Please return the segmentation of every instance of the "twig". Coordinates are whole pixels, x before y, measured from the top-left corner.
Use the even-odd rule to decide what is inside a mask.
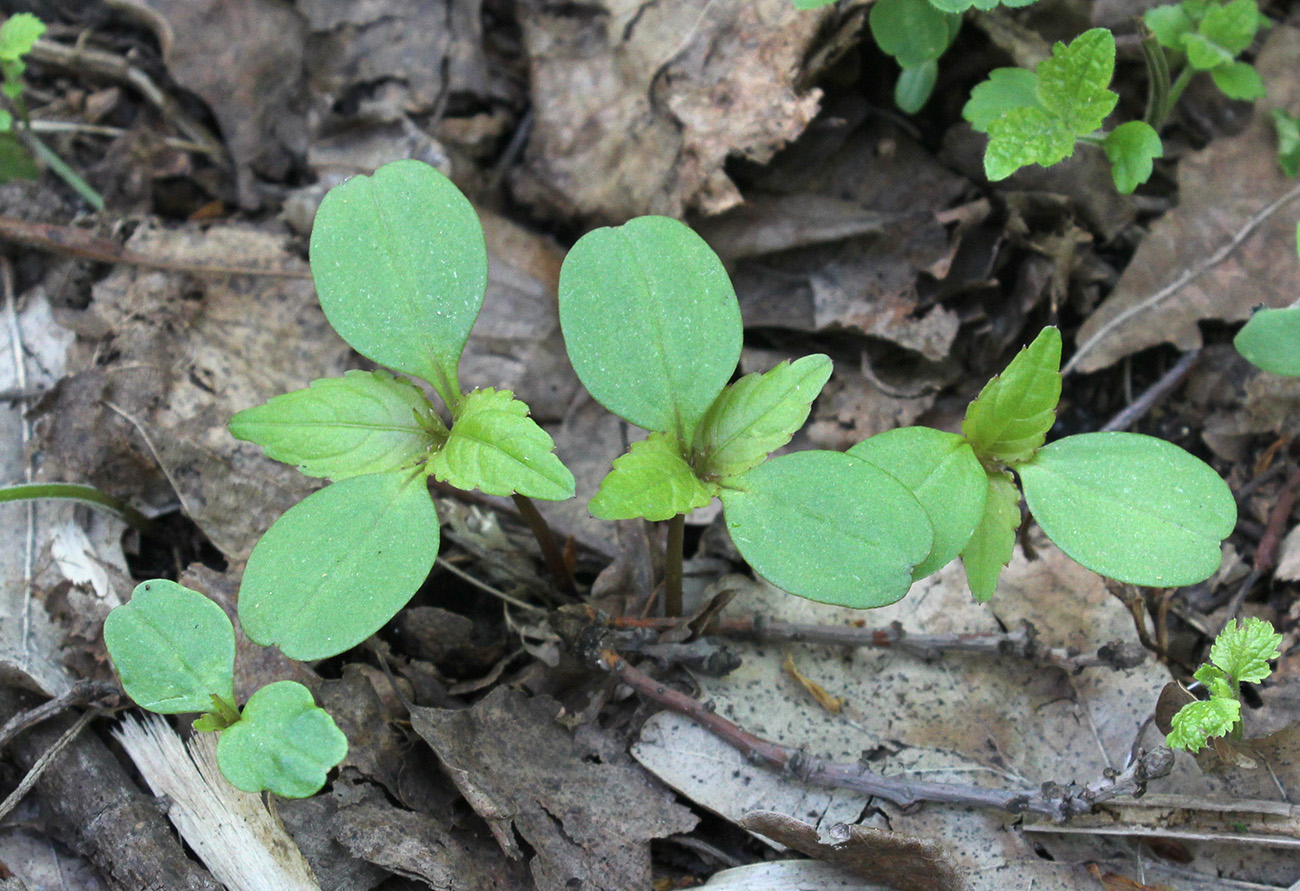
[[[538,612],[547,612],[544,608],[523,601],[513,597],[474,577],[439,555],[435,561],[436,565],[452,573],[462,580],[499,599],[506,603],[527,611]]]
[[[676,514],[668,522],[665,556],[665,571],[664,580],[665,592],[664,611],[666,617],[681,617],[683,610],[683,573],[685,514]]]
[[[1167,285],[1124,310],[1104,324],[1090,337],[1078,346],[1074,355],[1062,369],[1064,375],[1074,371],[1082,358],[1092,351],[1101,340],[1136,316],[1155,307],[1211,268],[1222,262],[1264,222],[1286,204],[1300,196],[1300,186],[1296,186],[1267,205],[1253,216],[1222,246],[1204,259],[1185,270]]]
[[[1191,372],[1199,360],[1201,353],[1201,349],[1195,349],[1184,354],[1160,379],[1101,428],[1102,432],[1125,431],[1140,419],[1184,380]]]
[[[33,764],[17,787],[0,804],[0,821],[4,818],[26,795],[36,783],[49,765],[57,756],[81,731],[97,714],[93,711],[87,711],[81,715],[73,725]]]
[[[0,256],[0,287],[3,291],[3,300],[8,331],[10,353],[14,369],[14,382],[20,391],[28,388],[24,346],[14,286],[12,265],[8,259]],[[34,501],[25,503],[25,518],[21,620],[22,655],[25,663],[30,659],[31,606],[36,542],[36,514]],[[18,411],[20,438],[23,465],[24,481],[29,484],[33,481],[34,475],[31,457],[28,448],[32,435],[31,423],[24,411]]]
[[[560,592],[567,595],[576,595],[576,584],[548,523],[530,498],[516,493],[511,497],[521,517],[529,528],[537,542],[554,583]]]
[[[759,738],[711,710],[705,703],[663,684],[633,666],[612,650],[606,649],[599,652],[595,664],[646,697],[693,720],[745,755],[748,760],[788,773],[809,784],[831,788],[842,788],[885,799],[903,808],[923,802],[946,803],[1001,810],[1013,814],[1036,813],[1056,821],[1091,812],[1098,803],[1118,797],[1142,794],[1148,781],[1168,774],[1173,764],[1173,753],[1162,746],[1132,762],[1125,770],[1082,787],[1048,782],[1037,788],[1001,790],[912,781],[870,773],[862,763],[849,764],[830,761]]]
[[[997,657],[1013,657],[1057,667],[1073,674],[1090,667],[1130,668],[1145,662],[1145,653],[1117,642],[1105,645],[1094,653],[1085,654],[1065,648],[1044,646],[1038,641],[1035,629],[1027,623],[1007,632],[958,633],[922,635],[908,633],[897,622],[885,628],[802,624],[769,621],[760,616],[745,618],[717,620],[708,624],[700,633],[763,642],[800,642],[835,646],[892,648],[905,651],[921,658],[933,658],[947,652],[967,652]],[[667,631],[686,627],[689,619],[617,617],[606,620],[612,629]]]
[[[121,693],[121,689],[116,684],[100,681],[83,680],[78,682],[63,694],[40,705],[20,712],[15,715],[0,728],[0,753],[20,733],[35,725],[51,718],[70,708],[90,704]]]
[[[1261,573],[1271,572],[1276,566],[1278,548],[1286,530],[1286,526],[1297,500],[1297,493],[1300,488],[1300,469],[1291,474],[1284,485],[1273,508],[1270,512],[1264,533],[1258,544],[1254,561],[1254,568]]]

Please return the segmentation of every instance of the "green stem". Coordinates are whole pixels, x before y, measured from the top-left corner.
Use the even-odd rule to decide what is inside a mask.
[[[537,541],[556,587],[562,592],[568,594],[576,594],[576,584],[551,529],[530,498],[517,493],[512,496],[517,509]]]
[[[215,709],[210,714],[218,719],[218,723],[225,725],[220,729],[226,729],[240,721],[241,717],[239,710],[231,704],[215,694],[210,694]]]
[[[68,500],[81,502],[111,514],[128,523],[142,533],[151,533],[154,528],[153,522],[125,502],[88,485],[53,482],[22,484],[0,488],[0,503],[28,500]]]
[[[1191,80],[1199,72],[1188,64],[1182,70],[1174,81],[1170,89],[1166,111],[1166,117],[1171,113]]]
[[[1167,55],[1153,34],[1148,31],[1143,35],[1140,45],[1148,75],[1148,93],[1144,121],[1158,131],[1162,127],[1172,106],[1169,100],[1171,86]]]
[[[670,618],[679,617],[683,614],[683,561],[685,514],[677,514],[669,521],[665,559],[665,615]]]
[[[30,130],[23,129],[18,132],[19,137],[34,157],[41,161],[53,172],[61,178],[96,211],[102,211],[105,205],[102,196],[92,187],[63,160]]]

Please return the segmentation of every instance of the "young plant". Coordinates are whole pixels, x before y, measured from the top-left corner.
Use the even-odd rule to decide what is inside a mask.
[[[310,690],[293,681],[279,681],[257,689],[240,712],[232,689],[236,645],[233,625],[222,609],[203,595],[170,581],[155,579],[138,585],[129,602],[112,610],[104,622],[104,638],[127,694],[141,707],[160,714],[202,713],[194,723],[195,730],[221,732],[216,751],[222,773],[238,788],[248,792],[267,790],[285,797],[298,798],[314,795],[322,786],[329,770],[343,760],[348,748],[346,738],[326,712],[315,705]]]
[[[1047,536],[1073,560],[1105,576],[1135,584],[1165,587],[1195,583],[1210,576],[1220,564],[1220,542],[1235,528],[1236,505],[1227,485],[1208,465],[1167,441],[1131,433],[1076,434],[1045,445],[1061,390],[1059,331],[1049,326],[1014,358],[1002,375],[989,382],[968,408],[960,436],[922,427],[902,428],[871,437],[848,451],[892,474],[910,489],[927,512],[934,530],[934,551],[916,570],[917,579],[960,555],[973,596],[982,602],[992,597],[1002,568],[1010,560],[1021,517],[1017,476],[1029,509]]]
[[[1240,354],[1250,362],[1265,371],[1284,376],[1300,376],[1300,300],[1288,307],[1282,308],[1262,308],[1256,310],[1234,339],[1234,346]],[[1297,251],[1300,255],[1300,223],[1297,227]]]
[[[1210,652],[1210,662],[1201,666],[1193,675],[1208,691],[1209,699],[1186,703],[1173,717],[1165,742],[1170,748],[1196,752],[1216,738],[1240,739],[1242,734],[1241,705],[1241,682],[1258,683],[1271,673],[1269,662],[1278,658],[1282,636],[1266,621],[1251,617],[1242,622],[1230,621],[1215,639]]]
[[[1169,81],[1170,59],[1156,60],[1157,70],[1162,66],[1166,77],[1153,80],[1154,94],[1148,119],[1157,127],[1161,125],[1192,78],[1198,73],[1208,72],[1216,86],[1229,98],[1252,101],[1265,95],[1265,87],[1259,74],[1250,64],[1237,59],[1253,42],[1258,31],[1271,23],[1261,13],[1255,0],[1232,0],[1224,4],[1211,0],[1184,0],[1179,4],[1156,7],[1144,13],[1144,21],[1155,41],[1172,56],[1172,61],[1182,61],[1182,68],[1175,79]]]
[[[741,354],[742,324],[736,295],[720,260],[696,233],[674,219],[650,216],[588,233],[568,252],[560,278],[560,318],[568,352],[576,373],[593,397],[612,412],[651,433],[616,461],[588,508],[594,516],[606,519],[641,518],[670,521],[665,607],[671,615],[681,612],[681,538],[685,514],[720,496],[733,542],[756,571],[787,591],[825,602],[858,607],[879,606],[901,598],[911,582],[913,568],[929,556],[932,534],[923,508],[899,481],[852,455],[826,451],[805,451],[767,459],[800,428],[831,371],[830,358],[817,354],[730,382]]]

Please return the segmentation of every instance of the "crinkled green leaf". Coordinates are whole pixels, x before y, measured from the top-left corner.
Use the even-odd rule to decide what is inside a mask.
[[[1217,699],[1193,702],[1183,706],[1171,720],[1171,731],[1166,737],[1166,745],[1172,749],[1182,749],[1193,753],[1204,747],[1210,738],[1223,737],[1229,734],[1240,717],[1240,704],[1234,699]]]
[[[207,712],[214,707],[211,697],[215,695],[234,708],[233,671],[235,652],[235,637],[232,623],[220,606],[205,596],[169,580],[155,579],[137,585],[129,602],[112,609],[104,621],[104,639],[126,693],[142,708],[165,714]]]
[[[1275,126],[1278,142],[1277,152],[1279,165],[1288,177],[1295,178],[1300,171],[1300,116],[1292,116],[1282,109],[1271,109],[1270,114]]]
[[[1236,61],[1212,69],[1210,73],[1215,85],[1229,98],[1245,101],[1252,101],[1263,97],[1267,93],[1263,79],[1251,64],[1241,61]]]
[[[772,451],[786,444],[807,418],[812,403],[828,380],[832,370],[831,359],[816,353],[793,362],[784,361],[767,372],[750,374],[727,386],[706,412],[694,436],[695,466],[705,478],[721,480],[756,466]]]
[[[1193,33],[1183,36],[1183,48],[1187,55],[1189,65],[1194,69],[1203,71],[1212,70],[1219,66],[1228,64],[1233,59],[1233,55],[1221,46],[1200,34]]]
[[[1210,5],[1198,25],[1197,33],[1207,41],[1212,43],[1228,57],[1224,61],[1229,61],[1247,49],[1251,45],[1260,26],[1261,18],[1256,0],[1232,0],[1229,3]]]
[[[920,111],[928,101],[937,82],[938,70],[938,63],[931,59],[916,66],[902,68],[894,90],[895,105],[906,114],[914,114]]]
[[[1037,95],[1038,80],[1034,72],[1021,68],[999,68],[991,71],[988,79],[975,86],[961,113],[977,132],[987,132],[990,124],[1012,110],[1021,107],[1041,107]]]
[[[1061,392],[1060,358],[1062,346],[1059,331],[1054,327],[1047,327],[1009,363],[1005,371],[990,381],[968,408],[961,431],[979,456],[1010,464],[1025,460],[1042,444],[1055,419],[1055,411]]]
[[[425,478],[420,472],[400,471],[348,478],[317,491],[286,512],[265,533],[252,552],[243,575],[238,604],[240,623],[251,640],[264,646],[277,646],[289,657],[301,660],[326,658],[346,651],[376,632],[406,604],[426,578],[434,562],[439,545],[439,524]]]
[[[1117,191],[1123,194],[1130,194],[1141,184],[1150,178],[1153,168],[1153,158],[1163,157],[1163,147],[1157,132],[1144,121],[1130,121],[1116,127],[1105,139],[1103,148],[1112,165],[1112,175]]]
[[[478,489],[490,495],[518,494],[545,500],[563,500],[574,496],[574,478],[554,453],[554,443],[551,437],[529,417],[527,404],[513,398],[512,391],[487,388],[467,394],[459,407],[446,444],[428,460],[429,471],[438,479],[465,490]]]
[[[893,429],[869,438],[848,449],[849,454],[867,461],[887,472],[906,486],[925,510],[933,528],[934,541],[930,555],[912,571],[916,580],[936,571],[958,556],[966,546],[984,514],[988,488],[988,477],[970,446],[962,436],[921,426]]]
[[[796,452],[774,458],[731,480],[721,493],[727,527],[736,546],[757,573],[788,592],[824,603],[856,608],[876,607],[893,603],[905,595],[912,582],[912,570],[929,555],[934,537],[925,511],[901,482],[869,463],[843,453],[813,450]]]
[[[280,680],[261,688],[250,697],[238,722],[222,733],[217,746],[218,764],[223,774],[236,788],[252,793],[266,790],[287,798],[306,798],[318,792],[324,784],[328,771],[341,762],[348,752],[348,741],[328,713],[316,705],[310,691],[300,683]]]
[[[338,479],[399,469],[418,462],[446,436],[432,406],[415,384],[382,371],[349,371],[343,377],[315,380],[306,388],[274,397],[265,404],[238,412],[228,424],[234,437],[261,445],[270,458],[297,466],[304,475]]]
[[[1166,587],[1192,584],[1210,577],[1221,563],[1220,542],[1234,529],[1237,513],[1234,499],[1226,484],[1211,467],[1169,442],[1138,434],[1113,432],[1074,435],[1041,448],[1031,460],[1017,467],[1029,508],[1045,534],[1075,561],[1105,576],[1133,584]]]
[[[589,510],[593,516],[606,520],[629,519],[639,517],[651,520],[665,520],[707,505],[719,490],[718,484],[701,481],[682,456],[675,439],[666,433],[653,433],[646,439],[633,443],[629,451],[615,460],[611,471],[603,480],[599,490],[589,503]]]
[[[939,58],[949,45],[949,14],[938,9],[928,0],[878,0],[871,7],[868,19],[873,38],[880,49],[897,60],[903,68],[914,67]]]
[[[356,176],[330,190],[317,212],[310,242],[311,269],[322,308],[331,325],[354,349],[376,362],[430,381],[444,399],[453,404],[458,400],[457,367],[466,340],[481,307],[487,284],[487,253],[482,229],[472,205],[452,182],[427,163],[403,159],[380,167],[372,176]]]
[[[1012,109],[988,125],[989,142],[986,150],[984,162],[985,173],[990,181],[999,181],[1008,177],[1022,167],[1036,163],[1042,166],[1050,166],[1073,154],[1075,135],[1057,118],[1035,105]]]
[[[619,227],[597,229],[580,238],[565,258],[560,276],[559,311],[568,353],[578,377],[596,400],[617,415],[645,429],[672,433],[687,447],[700,419],[733,374],[741,351],[742,323],[734,290],[720,259],[687,225],[663,216],[638,217]]]
[[[987,492],[982,516],[970,538],[960,554],[970,590],[977,602],[985,602],[993,596],[1002,569],[1013,557],[1016,532],[1021,523],[1020,494],[1010,474],[1002,471],[987,472]]]
[[[1145,24],[1162,47],[1182,52],[1183,48],[1183,38],[1194,31],[1196,24],[1182,4],[1171,4],[1158,6],[1145,12],[1144,17]]]
[[[1271,623],[1255,617],[1250,617],[1242,621],[1230,620],[1211,645],[1210,661],[1229,676],[1240,682],[1259,683],[1272,673],[1268,662],[1281,658],[1279,648],[1283,636],[1275,631]]]
[[[1300,376],[1300,305],[1277,309],[1265,308],[1256,311],[1234,339],[1233,343],[1238,352],[1251,363],[1270,373],[1288,376]]]
[[[46,25],[36,16],[30,13],[21,12],[9,16],[0,27],[0,60],[9,61],[17,61],[30,52],[36,41],[46,32]]]
[[[1037,68],[1039,98],[1045,108],[1057,118],[1072,135],[1084,135],[1100,128],[1118,101],[1118,94],[1109,89],[1114,70],[1115,56],[1114,35],[1107,28],[1095,28],[1081,34],[1068,45],[1059,42],[1054,46],[1051,57],[1040,63]]]
[[[1211,697],[1218,698],[1237,699],[1226,672],[1212,664],[1202,664],[1194,673],[1193,677],[1203,685],[1209,693]]]

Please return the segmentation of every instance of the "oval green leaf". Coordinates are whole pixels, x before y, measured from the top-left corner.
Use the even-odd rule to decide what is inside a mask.
[[[1025,460],[1042,444],[1055,419],[1055,411],[1061,392],[1060,358],[1062,345],[1059,331],[1054,327],[1047,327],[1009,363],[1005,371],[990,381],[968,408],[961,431],[979,456],[1010,464]]]
[[[155,579],[137,585],[129,602],[112,609],[104,621],[104,639],[127,694],[141,707],[161,714],[211,712],[215,695],[234,708],[233,675],[235,640],[233,625],[221,607],[203,595],[169,580]]]
[[[458,401],[457,369],[461,352],[481,306],[487,284],[487,254],[482,228],[471,204],[450,180],[424,162],[404,160],[384,165],[371,176],[356,176],[329,191],[317,212],[310,241],[310,261],[320,303],[331,325],[353,348],[373,361],[430,381],[449,405]]]
[[[512,391],[487,388],[469,393],[461,402],[449,436],[443,448],[429,459],[428,469],[441,481],[465,490],[478,489],[488,494],[502,496],[515,493],[544,500],[564,500],[574,496],[574,477],[553,452],[554,443],[551,437],[529,417],[527,404],[513,398]]]
[[[977,602],[986,602],[994,595],[1001,572],[1013,556],[1017,528],[1021,525],[1020,492],[1010,474],[1004,471],[992,471],[987,474],[987,491],[983,515],[960,556],[971,592]]]
[[[439,545],[439,523],[424,475],[405,471],[354,477],[330,485],[310,495],[279,518],[259,541],[248,560],[239,594],[239,619],[248,638],[264,646],[278,646],[287,656],[304,661],[337,655],[360,643],[389,621],[411,598],[431,570]]]
[[[1300,305],[1277,309],[1264,308],[1256,311],[1234,339],[1234,346],[1245,359],[1265,371],[1275,374],[1289,376],[1300,376]]]
[[[937,82],[938,70],[938,61],[930,60],[917,66],[902,68],[894,91],[894,100],[897,107],[906,114],[915,114],[923,108],[931,96]]]
[[[706,478],[722,480],[750,469],[763,461],[770,452],[786,444],[807,418],[812,403],[830,377],[833,365],[827,355],[815,354],[792,363],[783,361],[767,372],[746,375],[726,387],[706,412],[694,437],[695,465]]]
[[[599,490],[589,503],[588,509],[593,516],[607,520],[628,519],[640,517],[649,520],[665,520],[707,505],[718,491],[718,485],[700,480],[682,456],[675,439],[664,433],[653,433],[646,439],[633,443],[628,452],[614,460],[612,469],[602,482]]]
[[[885,471],[906,486],[925,510],[935,533],[931,554],[913,570],[913,579],[918,580],[938,570],[958,556],[966,546],[984,514],[988,486],[986,473],[970,446],[961,436],[921,426],[894,429],[871,437],[848,450],[848,454],[864,460]]]
[[[1032,460],[1017,468],[1030,510],[1047,536],[1077,562],[1105,576],[1133,584],[1164,587],[1192,584],[1210,577],[1221,563],[1220,542],[1235,528],[1237,507],[1228,486],[1208,465],[1173,444],[1148,436],[1119,432],[1075,435],[1041,448]]]
[[[1141,121],[1129,121],[1118,126],[1104,139],[1103,148],[1112,165],[1112,177],[1118,192],[1130,195],[1137,187],[1149,179],[1153,170],[1153,158],[1163,157],[1163,145],[1157,133],[1148,123]]]
[[[868,21],[875,42],[882,51],[895,58],[904,69],[913,68],[938,59],[947,48],[949,41],[949,14],[938,9],[927,0],[878,0],[871,8]]]
[[[223,732],[217,746],[218,764],[222,773],[236,788],[252,793],[265,790],[287,798],[306,798],[318,792],[324,784],[328,771],[341,762],[348,752],[347,739],[328,713],[316,705],[310,691],[300,683],[279,680],[260,689],[248,701],[239,721]]]
[[[890,605],[905,595],[912,582],[912,570],[930,554],[934,536],[924,509],[901,482],[867,462],[844,453],[813,450],[779,456],[730,481],[721,493],[726,523],[737,548],[757,573],[784,590],[820,602],[857,609]]]
[[[442,424],[429,401],[414,384],[383,371],[348,371],[343,377],[314,380],[307,388],[276,396],[264,404],[238,412],[228,424],[234,437],[261,445],[270,458],[296,466],[304,475],[337,479],[401,469],[417,462],[439,443]]]
[[[688,226],[667,217],[647,216],[634,219],[620,227],[596,229],[581,238],[567,255],[562,266],[559,290],[560,319],[569,357],[582,383],[597,401],[619,416],[647,430],[671,433],[687,447],[700,419],[735,371],[741,350],[742,324],[734,289],[717,255]]]

